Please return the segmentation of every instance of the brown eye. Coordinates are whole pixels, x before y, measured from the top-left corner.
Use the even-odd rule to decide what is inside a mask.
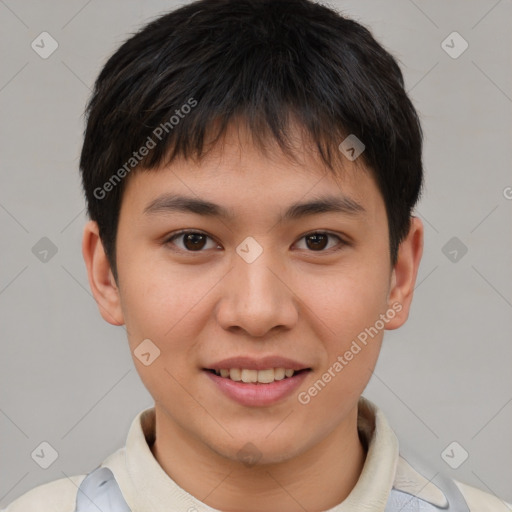
[[[329,237],[324,234],[315,234],[311,235],[308,235],[306,238],[308,247],[315,250],[322,250],[326,247],[328,239],[328,238]]]
[[[208,239],[210,239],[210,237],[204,233],[192,231],[182,231],[175,234],[171,237],[165,242],[166,244],[177,245],[180,250],[187,252],[201,252],[206,247]],[[176,244],[174,240],[178,240],[182,241],[182,244]]]
[[[189,250],[202,249],[205,244],[205,236],[201,234],[195,233],[191,233],[183,235],[184,246]]]
[[[318,252],[329,252],[329,249],[339,250],[345,245],[347,245],[347,243],[337,235],[331,233],[325,232],[316,232],[305,235],[300,240],[306,240],[306,247],[309,251]],[[329,239],[338,240],[338,248],[336,249],[334,245],[332,245],[325,250],[329,243]]]

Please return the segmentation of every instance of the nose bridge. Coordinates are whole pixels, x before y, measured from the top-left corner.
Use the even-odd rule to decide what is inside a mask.
[[[254,260],[246,258],[238,254],[235,260],[235,273],[234,277],[237,283],[235,287],[237,298],[237,302],[240,306],[257,311],[271,310],[281,298],[283,283],[276,278],[276,270],[271,271],[272,267],[277,268],[276,259],[272,257],[270,250],[264,250]]]
[[[257,336],[262,336],[269,330],[277,326],[290,326],[297,320],[297,313],[291,290],[285,283],[286,278],[276,257],[272,255],[270,250],[259,249],[249,240],[248,245],[240,244],[234,257],[233,268],[229,275],[223,295],[221,306],[218,313],[218,319],[224,328],[240,327],[252,335]]]

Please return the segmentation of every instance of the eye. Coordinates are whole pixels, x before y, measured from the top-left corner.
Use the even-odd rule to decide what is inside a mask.
[[[213,244],[212,249],[219,246],[213,241],[209,235],[198,231],[182,230],[167,238],[164,244],[168,244],[177,245],[180,250],[187,252],[202,252],[202,249],[208,249],[207,244],[209,238]],[[306,234],[299,239],[306,240],[306,248],[314,252],[329,252],[325,250],[328,243],[329,238],[338,240],[338,249],[334,250],[339,250],[344,246],[349,244],[340,237],[330,232],[319,231]],[[174,240],[181,240],[182,245],[176,244]],[[332,249],[332,246],[327,249]]]
[[[328,244],[328,237],[333,238],[339,241],[339,246],[341,246],[334,250],[340,250],[343,246],[348,245],[342,238],[337,235],[327,232],[323,232],[319,231],[317,232],[313,232],[305,235],[299,240],[306,240],[306,247],[310,249],[314,252],[329,252],[324,250]],[[331,247],[328,249],[332,249],[332,245]]]
[[[201,252],[201,249],[205,248],[207,238],[208,239],[212,239],[204,233],[196,231],[188,231],[184,230],[174,234],[165,241],[165,244],[172,244],[176,245],[173,241],[177,239],[183,241],[183,246],[177,246],[182,250],[188,252]]]

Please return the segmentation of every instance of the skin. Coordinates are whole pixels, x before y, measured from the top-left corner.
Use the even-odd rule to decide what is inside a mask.
[[[90,285],[104,319],[114,325],[126,324],[131,352],[147,337],[160,348],[160,356],[148,367],[133,357],[139,375],[155,401],[156,440],[151,449],[162,468],[181,487],[210,506],[225,511],[252,512],[268,510],[287,512],[327,510],[345,499],[357,481],[367,456],[357,434],[357,403],[373,372],[382,343],[383,329],[306,406],[298,402],[297,394],[308,389],[350,346],[359,333],[371,326],[397,302],[403,307],[385,326],[389,330],[398,328],[407,320],[423,246],[423,224],[413,216],[409,234],[401,244],[396,265],[391,267],[385,203],[370,172],[346,159],[337,179],[326,171],[312,148],[303,141],[296,148],[294,163],[275,147],[266,156],[255,147],[245,129],[230,127],[225,137],[202,163],[176,159],[170,166],[130,175],[122,201],[117,238],[118,282],[114,279],[94,222],[89,222],[84,229],[83,249]],[[220,392],[201,369],[224,357],[279,355],[297,360],[312,368],[301,387],[284,400],[269,407],[246,407],[232,401]],[[308,200],[321,193],[346,195],[364,206],[365,214],[357,216],[331,211],[276,225],[277,216],[293,202]],[[211,201],[236,211],[236,218],[230,221],[179,212],[143,213],[149,203],[165,192],[179,193]],[[250,235],[263,247],[263,253],[250,265],[236,253],[236,247]],[[181,229],[198,230],[208,235],[195,251],[182,235],[169,242],[170,235]],[[257,464],[247,467],[236,455],[250,441],[262,456]],[[328,230],[349,243],[345,246],[334,236],[318,248],[305,235]]]

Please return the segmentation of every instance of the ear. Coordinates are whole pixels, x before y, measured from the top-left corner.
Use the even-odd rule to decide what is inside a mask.
[[[422,221],[416,217],[412,217],[409,233],[399,246],[398,258],[392,272],[390,283],[390,290],[388,296],[388,307],[396,311],[396,315],[386,325],[386,330],[393,330],[398,328],[406,322],[408,317],[418,270],[423,252],[424,230]]]
[[[89,284],[93,295],[97,303],[101,314],[104,320],[113,325],[119,326],[124,324],[124,318],[122,313],[119,290],[114,278],[111,268],[100,238],[98,226],[95,221],[89,221],[85,226],[83,234],[82,247],[82,252],[88,274]]]

